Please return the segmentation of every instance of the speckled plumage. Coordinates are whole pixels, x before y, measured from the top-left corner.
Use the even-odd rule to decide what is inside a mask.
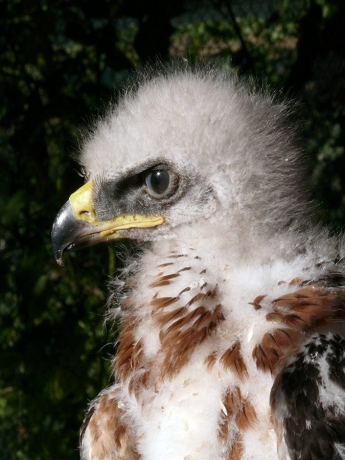
[[[219,71],[182,69],[144,77],[138,88],[128,92],[84,141],[80,160],[88,179],[94,182],[93,201],[98,220],[104,221],[123,214],[163,215],[165,223],[152,228],[123,230],[122,237],[147,242],[142,255],[127,268],[112,295],[110,314],[121,317],[121,330],[117,354],[114,358],[115,383],[102,392],[90,406],[82,431],[81,454],[83,460],[290,460],[345,459],[345,409],[344,342],[336,334],[344,336],[345,300],[344,264],[341,238],[330,237],[327,231],[315,223],[306,187],[302,156],[295,143],[288,120],[290,106],[276,101],[268,94],[251,90]],[[168,195],[151,196],[142,178],[157,170],[170,172],[171,189]],[[302,395],[310,401],[310,414],[304,415],[299,399]],[[333,383],[325,397],[320,397],[321,389]],[[336,363],[331,359],[334,354],[340,358]],[[318,433],[325,433],[322,444]]]

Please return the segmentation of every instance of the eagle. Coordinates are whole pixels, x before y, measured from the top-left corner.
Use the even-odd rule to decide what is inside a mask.
[[[52,228],[52,243],[56,259],[61,265],[64,252],[100,243],[124,239],[136,240],[138,248],[110,287],[109,316],[119,318],[120,329],[116,354],[112,361],[114,380],[89,405],[81,431],[80,451],[82,460],[345,460],[345,271],[343,238],[319,224],[310,197],[305,157],[297,139],[294,103],[242,81],[235,74],[214,68],[191,68],[183,66],[159,71],[142,71],[83,139],[79,162],[85,174],[85,184],[73,194],[59,212]]]

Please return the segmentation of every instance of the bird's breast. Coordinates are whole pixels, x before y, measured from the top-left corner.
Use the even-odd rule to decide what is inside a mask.
[[[172,459],[249,458],[251,448],[244,454],[244,439],[249,436],[256,439],[254,445],[263,449],[265,458],[277,458],[268,454],[270,450],[276,453],[269,410],[269,393],[273,378],[269,372],[258,372],[252,353],[258,334],[253,332],[255,321],[262,321],[263,313],[249,302],[244,303],[243,298],[236,295],[225,297],[224,292],[229,292],[229,267],[224,265],[220,275],[212,272],[206,262],[193,249],[187,251],[172,251],[159,259],[150,254],[142,265],[151,268],[147,271],[140,271],[134,281],[133,290],[136,294],[127,298],[118,352],[115,362],[115,371],[123,388],[123,398],[131,409],[131,415],[140,428],[138,438],[144,458],[156,459],[164,452]]]

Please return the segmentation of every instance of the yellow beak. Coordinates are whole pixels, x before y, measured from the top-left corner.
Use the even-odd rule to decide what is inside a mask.
[[[54,222],[52,230],[52,244],[55,258],[60,265],[62,265],[62,260],[63,252],[67,250],[77,249],[99,243],[121,238],[123,231],[135,228],[148,228],[160,225],[164,222],[164,217],[160,216],[123,215],[117,216],[110,220],[102,221],[97,220],[97,217],[93,202],[93,183],[90,181],[73,193],[59,212]]]

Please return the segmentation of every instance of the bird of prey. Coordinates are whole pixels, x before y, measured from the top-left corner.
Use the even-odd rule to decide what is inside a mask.
[[[309,197],[304,159],[294,133],[295,121],[291,104],[242,83],[235,76],[216,69],[192,69],[184,68],[143,73],[84,139],[80,159],[86,180],[86,184],[73,194],[60,211],[53,226],[52,237],[56,259],[62,264],[63,251],[123,238],[137,240],[143,250],[130,260],[111,288],[110,314],[121,318],[117,352],[113,361],[114,383],[102,391],[90,405],[81,430],[81,456],[83,460],[345,460],[345,274],[343,240],[317,223]]]

